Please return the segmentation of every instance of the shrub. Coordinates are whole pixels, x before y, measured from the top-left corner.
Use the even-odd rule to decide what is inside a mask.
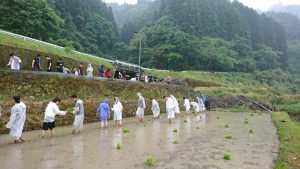
[[[225,128],[229,128],[229,125],[225,125]]]
[[[252,134],[253,133],[253,129],[249,129],[249,133]]]
[[[173,129],[173,132],[176,133],[178,131],[175,127],[175,129]]]

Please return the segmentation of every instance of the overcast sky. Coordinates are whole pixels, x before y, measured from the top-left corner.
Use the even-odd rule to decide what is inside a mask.
[[[273,5],[278,4],[280,3],[285,5],[292,4],[299,4],[300,6],[300,0],[237,0],[239,1],[246,5],[255,9],[267,10]],[[117,2],[121,4],[125,2],[127,3],[131,3],[132,4],[137,2],[137,0],[103,0],[106,2]]]

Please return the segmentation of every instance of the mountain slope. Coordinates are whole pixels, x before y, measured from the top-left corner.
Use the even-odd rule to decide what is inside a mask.
[[[114,46],[118,39],[118,34],[117,27],[114,21],[112,10],[105,5],[102,1],[96,0],[30,0],[32,1],[24,0],[2,0],[0,3],[0,29],[6,30],[45,41],[72,48],[74,48],[79,51],[103,56],[103,53],[107,54],[113,50]]]
[[[151,23],[155,20],[157,19],[158,11],[159,13],[160,4],[160,0],[138,0],[137,4],[132,5],[128,4],[119,5],[116,3],[108,3],[107,5],[111,7],[113,11],[116,22],[119,28],[120,35],[120,39],[124,42],[128,44],[134,33],[138,31],[144,26]]]
[[[270,11],[277,12],[283,12],[293,14],[299,17],[300,19],[300,5],[289,5],[285,6],[280,4],[276,5],[274,5],[270,10]]]
[[[203,70],[230,71],[249,71],[273,69],[281,67],[284,68],[288,66],[286,53],[287,49],[285,32],[281,25],[265,15],[259,15],[253,10],[236,1],[232,2],[225,0],[161,0],[160,14],[160,19],[149,25],[147,25],[132,39],[131,44],[132,54],[129,61],[136,62],[137,44],[141,35],[145,37],[143,41],[144,49],[142,55],[142,61],[144,66],[178,70],[190,69]]]

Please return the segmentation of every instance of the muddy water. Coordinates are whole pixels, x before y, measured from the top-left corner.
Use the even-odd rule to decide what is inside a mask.
[[[8,143],[5,135],[0,137],[0,164],[2,169],[48,169],[52,168],[59,169],[97,169],[101,168],[106,169],[122,169],[159,168],[172,169],[172,168],[185,169],[269,169],[273,168],[273,161],[276,156],[278,145],[276,130],[272,124],[271,119],[269,114],[256,115],[252,118],[249,113],[213,113],[206,114],[205,121],[203,116],[195,116],[183,117],[172,124],[168,124],[164,116],[159,120],[153,120],[148,116],[144,125],[137,123],[135,119],[125,119],[124,126],[129,128],[130,132],[125,134],[120,128],[112,127],[112,122],[108,130],[100,130],[98,123],[85,125],[85,131],[79,135],[70,135],[71,127],[57,128],[57,136],[54,138],[38,139],[38,132],[34,132],[24,133],[29,142],[16,145]],[[156,160],[154,167],[146,167],[145,162],[146,156],[153,156]],[[230,161],[223,160],[223,154],[230,151],[232,158]],[[232,133],[233,139],[229,140],[225,139],[225,134]],[[119,142],[122,146],[121,151],[115,148]],[[244,123],[245,118],[249,118],[249,124]],[[173,144],[173,140],[178,140],[180,144]],[[253,135],[248,132],[250,128],[253,129]],[[178,133],[173,133],[174,128],[178,129]],[[223,127],[227,124],[229,128]]]

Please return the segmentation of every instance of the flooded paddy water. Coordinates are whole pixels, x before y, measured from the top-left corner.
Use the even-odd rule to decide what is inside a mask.
[[[15,145],[8,141],[7,136],[0,136],[0,168],[7,169],[91,169],[138,169],[142,168],[183,169],[271,169],[277,155],[278,147],[278,141],[276,132],[276,128],[272,125],[270,114],[264,114],[251,116],[249,113],[212,112],[196,116],[192,115],[175,120],[172,124],[168,123],[164,115],[161,119],[153,120],[150,116],[146,118],[145,123],[141,124],[134,118],[124,119],[123,127],[129,128],[129,133],[123,133],[123,128],[116,128],[111,121],[108,129],[103,130],[99,129],[100,123],[85,124],[84,130],[81,134],[71,135],[71,127],[66,127],[56,128],[56,137],[52,138],[48,137],[44,139],[39,138],[39,131],[30,132],[24,133],[24,138],[28,140],[27,142]],[[156,161],[153,167],[149,167],[144,163],[148,156],[154,157]],[[224,160],[223,155],[228,152],[231,154],[231,160]],[[115,147],[119,143],[122,145],[120,151]],[[232,137],[232,139],[225,138],[229,133]],[[173,140],[178,140],[178,144],[173,144]],[[250,122],[245,124],[245,118]],[[177,132],[172,131],[177,128]],[[248,132],[252,129],[253,133]],[[228,124],[228,128],[224,127]]]

